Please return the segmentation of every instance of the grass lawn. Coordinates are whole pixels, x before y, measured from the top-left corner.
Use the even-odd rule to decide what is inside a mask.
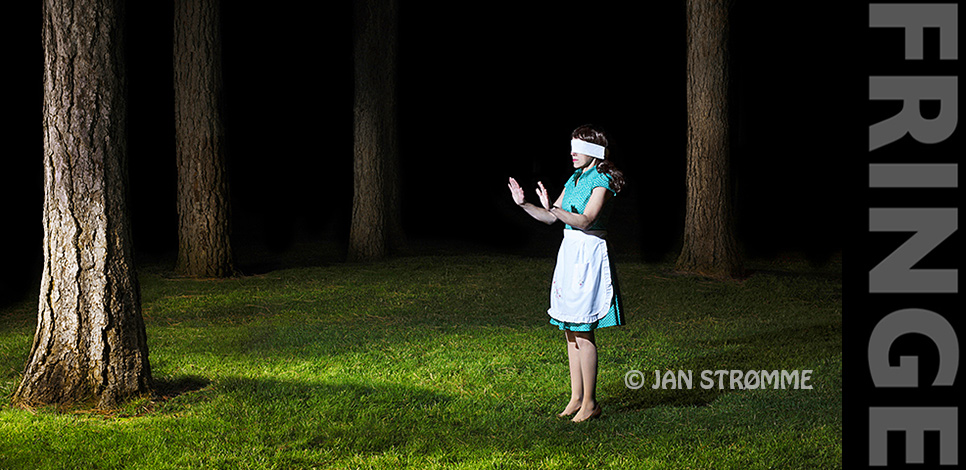
[[[547,323],[548,289],[554,258],[482,255],[407,256],[374,265],[333,264],[274,270],[229,280],[190,280],[170,278],[162,268],[148,266],[139,273],[156,393],[109,412],[85,410],[19,410],[8,405],[27,358],[36,320],[36,301],[0,309],[0,461],[0,468],[500,468],[838,468],[842,456],[841,264],[836,262],[819,269],[793,259],[748,263],[755,273],[741,282],[717,282],[668,274],[670,265],[617,262],[629,325],[597,332],[600,356],[598,396],[604,411],[602,419],[578,424],[556,417],[570,396],[563,333]],[[812,370],[809,389],[736,390],[700,387],[700,371],[715,370]],[[654,370],[694,370],[693,389],[653,390]],[[645,387],[635,391],[625,386],[624,377],[630,369],[645,372]]]

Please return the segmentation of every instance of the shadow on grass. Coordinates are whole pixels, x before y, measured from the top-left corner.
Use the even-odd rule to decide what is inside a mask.
[[[200,390],[210,385],[211,381],[206,378],[198,376],[181,376],[181,377],[154,379],[152,383],[152,390],[153,394],[156,399],[166,400],[174,398],[184,394]]]
[[[439,419],[453,399],[449,396],[410,386],[390,384],[371,385],[354,383],[318,383],[296,382],[276,379],[232,377],[215,383],[213,400],[216,405],[212,412],[217,419],[236,429],[246,429],[252,439],[300,453],[306,450],[338,450],[350,455],[354,453],[378,453],[435,439],[446,440],[442,431],[453,432],[454,426],[442,424]]]
[[[629,390],[622,381],[599,384],[601,395],[611,410],[635,411],[664,406],[680,407],[706,406],[730,390],[725,378],[725,389],[701,387],[701,370],[788,370],[799,369],[822,358],[841,351],[841,322],[831,321],[799,327],[790,327],[744,335],[722,336],[693,339],[697,343],[686,346],[694,356],[688,359],[671,359],[661,366],[661,370],[693,370],[693,385],[691,389],[650,389],[653,370],[646,371],[648,382],[643,390]],[[385,324],[346,322],[335,327],[331,323],[277,324],[228,339],[229,349],[245,355],[256,356],[294,354],[310,357],[331,356],[367,351],[400,343],[432,344],[435,338],[458,333],[477,325],[475,321],[463,318],[448,327],[424,323],[416,319],[403,319]],[[503,331],[495,330],[488,333],[499,336]],[[474,336],[478,341],[482,333],[476,330]]]
[[[472,401],[412,386],[394,384],[312,383],[260,378],[256,379],[235,377],[217,381],[213,386],[210,409],[204,418],[218,424],[205,432],[219,433],[218,425],[239,433],[240,446],[251,447],[253,443],[273,450],[273,458],[278,465],[305,466],[331,463],[336,460],[369,455],[379,457],[388,453],[398,455],[432,455],[455,461],[494,453],[530,452],[540,448],[549,455],[560,456],[561,449],[591,449],[607,419],[591,425],[577,425],[528,407],[494,398]]]

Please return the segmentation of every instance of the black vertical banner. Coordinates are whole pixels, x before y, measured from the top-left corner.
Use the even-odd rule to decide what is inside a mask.
[[[861,21],[855,28],[861,66],[852,71],[863,84],[853,90],[862,102],[857,117],[863,125],[849,127],[862,141],[848,163],[848,186],[855,196],[848,200],[848,235],[845,250],[843,292],[844,345],[843,440],[846,468],[958,467],[963,460],[961,423],[962,377],[959,361],[963,328],[959,273],[963,261],[959,220],[959,161],[963,155],[962,130],[958,128],[961,12],[958,3],[875,3],[864,3]]]

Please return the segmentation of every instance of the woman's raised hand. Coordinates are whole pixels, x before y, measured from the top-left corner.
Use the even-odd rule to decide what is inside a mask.
[[[540,201],[543,208],[548,210],[550,209],[550,205],[548,193],[542,183],[538,181],[538,187],[536,191]]]
[[[510,190],[512,198],[517,205],[521,205],[525,203],[525,198],[523,190],[514,178],[510,177],[508,186]]]

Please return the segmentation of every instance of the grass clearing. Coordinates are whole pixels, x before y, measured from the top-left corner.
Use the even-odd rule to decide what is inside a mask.
[[[629,325],[599,331],[600,363],[598,395],[605,412],[602,419],[576,425],[554,416],[567,403],[569,386],[563,334],[547,323],[546,309],[554,259],[488,255],[410,256],[372,265],[338,264],[267,271],[263,274],[225,280],[171,279],[160,269],[141,270],[142,297],[156,396],[135,400],[112,412],[38,410],[30,412],[10,407],[8,398],[0,403],[0,468],[743,468],[835,468],[841,466],[841,265],[819,268],[791,259],[748,264],[756,272],[741,282],[717,282],[668,274],[668,265],[618,262]],[[0,396],[9,397],[19,381],[35,326],[36,303],[26,302],[0,311]],[[700,370],[812,370],[811,389],[705,390],[698,385]],[[693,390],[651,390],[654,370],[694,370]],[[633,368],[646,373],[646,387],[633,391],[624,385],[624,374]]]

